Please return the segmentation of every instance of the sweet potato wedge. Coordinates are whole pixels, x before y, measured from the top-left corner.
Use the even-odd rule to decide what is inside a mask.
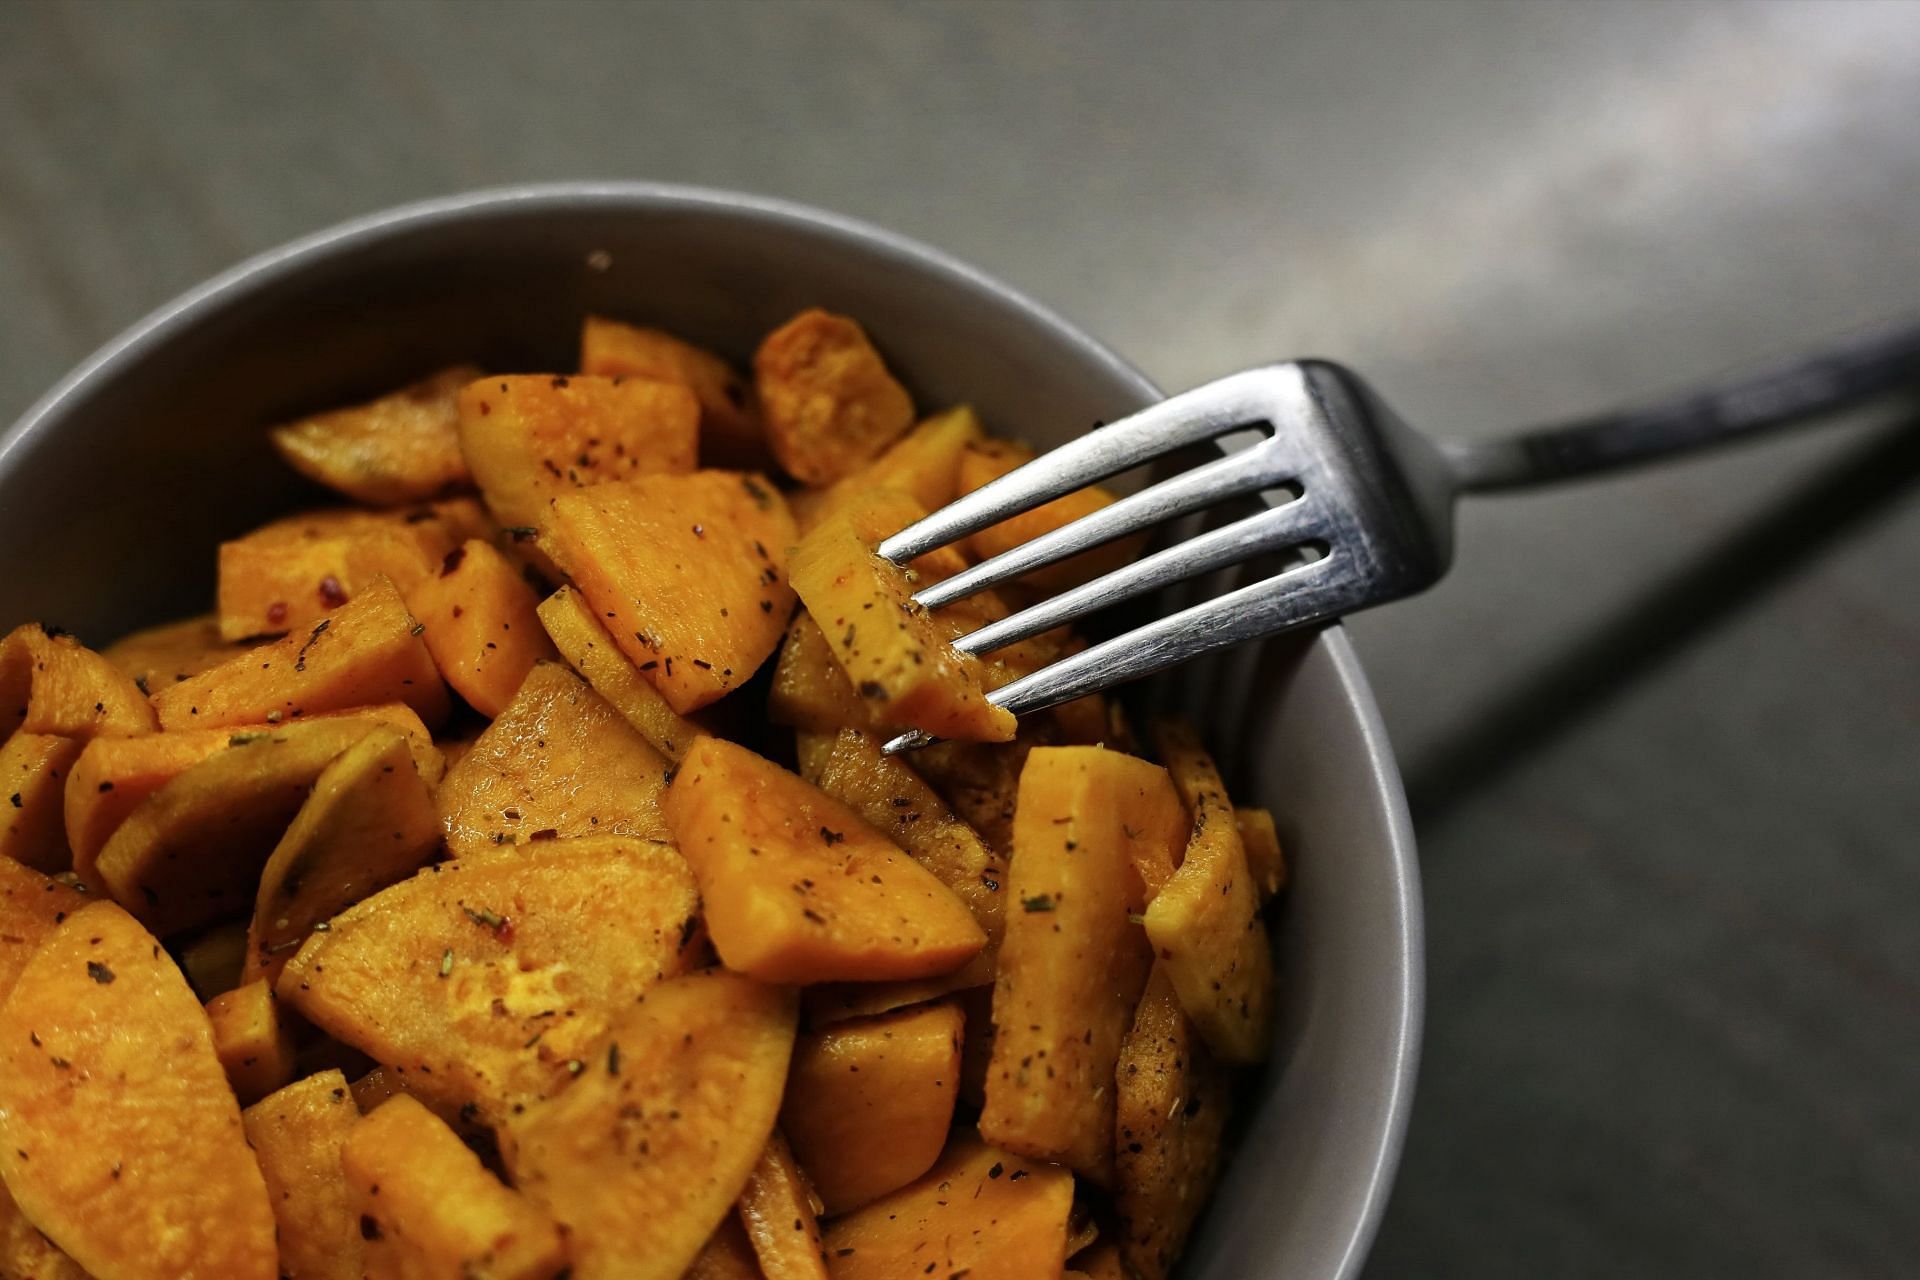
[[[964,1275],[967,1280],[1033,1280],[1060,1275],[1065,1260],[1074,1181],[1069,1171],[998,1150],[971,1134],[957,1136],[933,1168],[915,1182],[829,1224],[824,1239],[832,1280],[898,1280],[902,1277]]]
[[[821,487],[839,479],[873,458],[912,426],[915,411],[908,393],[892,376],[861,326],[851,319],[812,308],[797,315],[764,338],[754,359],[755,380],[770,446],[785,471],[810,486]]]
[[[1111,505],[1117,495],[1099,486],[1088,486],[973,534],[967,543],[975,558],[985,560]],[[1138,535],[1116,541],[1026,574],[1019,583],[1050,595],[1116,570],[1136,559],[1144,539]],[[978,441],[966,450],[958,463],[957,490],[966,494],[1034,459],[1034,450],[1008,440]]]
[[[823,1205],[780,1133],[776,1129],[749,1177],[738,1202],[738,1213],[766,1280],[827,1280],[818,1220]]]
[[[837,1215],[857,1208],[910,1183],[931,1168],[945,1144],[957,1095],[964,1018],[958,1006],[948,1002],[833,1026],[801,1037],[795,1048],[781,1122],[801,1166],[806,1169],[828,1212]]]
[[[0,855],[49,874],[68,870],[72,861],[65,830],[63,811],[66,781],[85,744],[76,739],[52,735],[15,732],[0,749],[0,795],[8,798],[0,808]]]
[[[577,587],[564,586],[538,606],[538,619],[568,665],[657,750],[670,760],[681,759],[701,730],[680,716],[616,643]]]
[[[1184,1008],[1216,1055],[1230,1063],[1256,1063],[1268,1053],[1273,1013],[1273,972],[1269,938],[1259,914],[1258,894],[1223,783],[1191,723],[1168,720],[1154,725],[1153,739],[1191,815],[1191,834],[1178,870],[1146,907],[1145,929]]]
[[[424,628],[423,639],[443,677],[467,702],[488,717],[498,716],[536,662],[558,656],[535,614],[540,599],[516,565],[488,542],[473,538],[447,554],[437,571],[412,586],[406,601]]]
[[[695,467],[700,413],[699,401],[684,385],[642,378],[528,375],[481,378],[459,392],[459,432],[464,455],[494,517],[505,526],[545,528],[550,500],[581,487],[655,472],[686,473]]]
[[[768,708],[772,722],[815,733],[834,735],[843,727],[866,728],[873,722],[868,707],[836,660],[825,635],[810,613],[802,610],[793,615],[775,667]]]
[[[542,546],[567,570],[619,646],[681,715],[712,702],[747,680],[774,650],[791,611],[794,596],[786,578],[786,555],[795,531],[783,498],[765,481],[750,474],[709,471],[687,476],[652,476],[562,496],[554,501]]]
[[[131,678],[103,656],[81,645],[70,635],[48,633],[36,624],[25,624],[0,639],[0,737],[20,732],[85,739],[146,734],[157,728],[153,708]]]
[[[0,1011],[0,1141],[4,1141],[5,1183],[24,1213],[79,1265],[96,1276],[148,1280],[275,1280],[274,1223],[264,1182],[243,1135],[239,1111],[217,1059],[206,1019],[181,975],[153,937],[119,907],[102,901],[80,908],[52,933],[23,971]]]
[[[459,389],[481,375],[477,367],[456,365],[369,402],[314,415],[273,428],[269,437],[282,458],[303,475],[356,501],[375,506],[392,506],[423,500],[468,483],[471,478],[460,449],[456,397]]]
[[[836,734],[797,730],[794,736],[795,740],[796,772],[804,779],[816,787],[831,755]]]
[[[728,741],[703,737],[681,763],[662,807],[699,884],[709,929],[726,965],[766,981],[790,983],[929,977],[959,968],[981,950],[986,937],[960,898],[850,810],[780,767]]]
[[[695,1259],[681,1280],[766,1280],[759,1268],[756,1255],[737,1216],[728,1215]]]
[[[217,615],[205,615],[135,631],[103,649],[100,654],[131,678],[138,687],[149,693],[199,674],[236,655],[241,650],[221,637]]]
[[[494,1120],[517,1103],[549,1092],[570,1079],[568,1062],[585,1058],[613,1012],[625,1008],[649,983],[684,971],[700,957],[697,891],[684,862],[671,848],[635,840],[597,838],[536,843],[516,852],[436,865],[364,900],[312,935],[279,978],[278,991],[311,1022],[403,1075],[409,1092],[453,1108],[474,1103],[482,1119]]]
[[[245,1133],[265,1180],[277,1226],[281,1273],[289,1280],[365,1280],[364,1248],[356,1214],[341,1168],[341,1148],[360,1116],[343,1073],[331,1069],[296,1081],[247,1108],[242,1115]]]
[[[0,1186],[0,1275],[12,1280],[92,1280],[83,1269],[55,1245],[30,1222],[1,1184]]]
[[[594,691],[560,663],[541,663],[535,667],[508,706],[449,773],[437,796],[449,848],[456,857],[536,839],[602,834],[661,839],[670,837],[659,807],[669,763]]]
[[[290,1082],[294,1074],[294,1042],[291,1028],[269,983],[258,978],[212,998],[205,1007],[212,1030],[214,1049],[236,1097],[245,1107]]]
[[[726,361],[712,352],[661,330],[641,327],[591,315],[583,323],[580,366],[583,374],[602,376],[623,375],[679,384],[691,390],[699,404],[699,451],[706,466],[759,467],[770,457],[752,385]]]
[[[86,894],[16,862],[0,859],[0,1000],[4,1000],[18,976],[41,945],[67,917],[91,900]]]
[[[887,489],[908,493],[926,510],[936,510],[956,497],[961,459],[970,446],[984,438],[979,421],[972,408],[962,405],[921,422],[879,456],[820,492],[801,494],[794,502],[796,519],[803,534],[869,489]]]
[[[113,833],[95,859],[94,875],[111,896],[162,936],[184,932],[250,906],[260,870],[328,762],[372,730],[364,721],[342,718],[287,725],[273,730],[232,734],[229,745],[180,773],[141,802]]]
[[[1113,1078],[1120,1047],[1151,965],[1144,932],[1128,916],[1138,906],[1138,863],[1171,857],[1185,831],[1185,814],[1165,770],[1136,758],[1098,748],[1068,747],[1032,750],[1021,773],[1006,925],[993,1001],[995,1040],[980,1127],[987,1140],[1034,1158],[1058,1161],[1104,1184],[1112,1176]]]
[[[1263,904],[1277,895],[1288,884],[1288,868],[1272,814],[1267,809],[1235,807],[1234,822],[1241,839],[1247,862]]]
[[[312,511],[278,520],[219,547],[218,615],[222,635],[229,642],[306,630],[384,577],[404,593],[433,572],[445,555],[459,544],[430,508],[423,514],[338,508]]]
[[[1122,1245],[1127,1263],[1141,1280],[1167,1280],[1217,1177],[1224,1131],[1231,1103],[1231,1081],[1199,1037],[1181,1006],[1164,967],[1156,967],[1123,1045],[1116,1075],[1117,1202],[1125,1229]]]
[[[655,984],[611,1026],[570,1087],[512,1119],[503,1136],[503,1155],[518,1187],[560,1219],[569,1237],[577,1280],[679,1280],[735,1203],[773,1130],[793,1042],[796,1012],[792,993],[716,969]]]
[[[385,726],[374,728],[327,764],[260,873],[248,938],[245,977],[274,982],[287,960],[315,927],[372,893],[411,875],[440,845],[441,825],[433,794],[414,767],[406,738],[398,731]]]
[[[244,653],[199,675],[155,693],[154,702],[162,729],[210,728],[288,721],[327,712],[399,702],[408,705],[429,726],[438,724],[450,709],[446,689],[420,636],[420,629],[392,583],[377,579],[358,596],[309,627]]]

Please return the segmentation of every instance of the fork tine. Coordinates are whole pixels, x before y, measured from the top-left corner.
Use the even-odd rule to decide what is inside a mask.
[[[1270,398],[1271,370],[1250,370],[1208,383],[1076,438],[958,499],[880,543],[878,554],[900,564],[1051,500],[1193,444],[1212,439],[1265,417]]]
[[[1310,494],[1176,544],[1106,575],[1066,591],[958,638],[952,645],[960,651],[975,654],[987,652],[1072,621],[1104,607],[1272,551],[1295,546],[1323,531],[1319,508]]]
[[[1135,493],[921,590],[913,599],[928,609],[942,606],[1063,559],[1216,502],[1267,489],[1293,477],[1294,469],[1282,460],[1272,438],[1249,449],[1207,463]]]

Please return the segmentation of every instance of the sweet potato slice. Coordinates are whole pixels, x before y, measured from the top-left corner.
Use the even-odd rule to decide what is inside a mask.
[[[52,735],[16,732],[0,748],[0,795],[8,798],[0,808],[0,855],[44,872],[53,873],[69,869],[71,857],[64,826],[63,812],[65,783],[85,744],[76,739]]]
[[[567,1082],[570,1061],[584,1059],[613,1011],[622,1009],[655,980],[682,972],[699,959],[698,898],[685,862],[670,848],[635,840],[597,838],[536,843],[516,852],[436,865],[363,901],[312,935],[283,971],[277,989],[295,1008],[322,1029],[403,1074],[409,1091],[456,1108],[473,1102],[486,1120]]]
[[[765,481],[750,474],[709,471],[687,476],[652,476],[566,495],[554,501],[543,547],[568,571],[616,642],[680,715],[712,702],[746,681],[775,648],[792,608],[793,594],[786,577],[786,555],[795,531],[783,498]]]
[[[550,500],[579,488],[654,472],[687,473],[695,467],[700,410],[696,396],[685,387],[672,382],[620,377],[527,375],[482,378],[468,385],[459,395],[460,438],[464,453],[494,518],[506,526],[545,528]]]
[[[641,675],[631,659],[623,652],[577,588],[566,585],[538,606],[538,619],[570,667],[656,749],[670,760],[680,760],[701,731],[674,711],[654,685]]]
[[[728,1215],[700,1252],[681,1280],[765,1280],[752,1246],[737,1216]]]
[[[66,634],[50,635],[37,624],[25,624],[0,639],[0,737],[20,732],[85,739],[146,734],[157,728],[154,712],[142,690],[114,664]]]
[[[327,764],[265,864],[260,876],[248,938],[245,976],[273,982],[292,953],[316,926],[370,894],[411,875],[439,846],[442,829],[432,793],[414,767],[406,738],[395,729],[376,727]]]
[[[1167,1280],[1216,1179],[1231,1100],[1231,1080],[1195,1032],[1163,967],[1156,967],[1122,1048],[1116,1076],[1117,1201],[1125,1228],[1123,1247],[1127,1262],[1140,1280]]]
[[[1233,815],[1236,828],[1240,836],[1248,865],[1263,904],[1277,895],[1288,884],[1288,868],[1272,814],[1267,809],[1235,807]]]
[[[236,1097],[245,1107],[288,1083],[294,1075],[294,1044],[291,1028],[269,983],[258,979],[218,995],[206,1004],[206,1012],[211,1025],[215,1051]]]
[[[957,1096],[964,1016],[951,1001],[836,1026],[801,1037],[796,1046],[782,1112],[782,1127],[829,1213],[842,1214],[912,1182],[931,1167],[944,1147]]]
[[[0,859],[0,1000],[4,1000],[18,976],[41,945],[67,917],[91,900],[86,894],[16,862]]]
[[[0,1184],[0,1275],[12,1280],[93,1280],[90,1276],[32,1224],[4,1188]]]
[[[288,725],[269,731],[231,734],[231,744],[186,770],[151,794],[120,824],[96,858],[95,875],[111,895],[156,932],[165,937],[203,925],[251,905],[260,870],[329,761],[371,731],[366,722],[343,718]]]
[[[830,484],[875,457],[913,424],[914,408],[908,393],[892,376],[861,326],[851,319],[815,308],[802,312],[764,338],[754,359],[755,378],[770,446],[784,470],[814,488]]]
[[[366,403],[318,414],[273,428],[269,437],[282,458],[305,476],[356,501],[375,506],[391,506],[420,501],[471,481],[460,447],[456,398],[459,389],[481,375],[477,367],[456,365]]]
[[[392,583],[377,579],[356,598],[305,629],[246,652],[195,677],[155,693],[154,704],[162,728],[169,730],[222,727],[292,720],[327,712],[399,702],[411,707],[428,726],[440,723],[449,709],[446,689],[420,636],[420,629]]]
[[[1100,486],[1088,486],[973,534],[968,542],[975,559],[986,560],[1106,507],[1116,500],[1116,495]],[[1120,568],[1136,559],[1145,538],[1135,536],[1121,539],[1029,573],[1020,580],[1021,584],[1047,594],[1054,594]],[[968,493],[1034,459],[1034,450],[1017,443],[998,439],[978,442],[967,449],[958,463],[957,492]]]
[[[793,617],[775,667],[769,699],[769,714],[773,722],[810,732],[834,735],[844,727],[865,728],[873,722],[868,707],[836,660],[825,635],[811,614],[802,609]]]
[[[1184,1008],[1215,1053],[1229,1063],[1256,1063],[1268,1053],[1273,1013],[1273,972],[1269,938],[1259,915],[1258,893],[1223,783],[1191,723],[1168,720],[1155,725],[1153,739],[1191,815],[1191,832],[1180,868],[1150,902],[1145,913],[1146,931]]]
[[[967,1280],[1030,1280],[1061,1275],[1073,1202],[1073,1177],[1067,1170],[994,1148],[970,1133],[957,1136],[936,1164],[917,1181],[830,1224],[824,1238],[832,1280],[898,1280],[902,1277],[964,1275]]]
[[[970,446],[984,438],[979,421],[971,407],[960,406],[925,420],[873,460],[819,492],[801,494],[793,504],[803,534],[868,490],[885,489],[906,492],[928,511],[940,508],[956,497],[961,459]]]
[[[343,1073],[331,1070],[308,1076],[269,1095],[243,1112],[243,1125],[265,1181],[277,1226],[281,1272],[289,1280],[365,1280],[364,1248],[356,1214],[341,1168],[341,1148],[360,1116]]]
[[[560,663],[538,664],[508,706],[450,772],[438,795],[448,845],[455,857],[535,839],[600,834],[662,839],[670,837],[659,807],[669,763],[594,691]]]
[[[979,952],[986,938],[965,904],[930,873],[842,805],[782,768],[728,741],[703,737],[682,761],[664,802],[665,814],[701,888],[708,927],[727,966],[767,981],[791,983],[926,977],[957,969]]]
[[[446,1124],[416,1100],[402,1094],[359,1121],[347,1135],[341,1150],[341,1166],[363,1240],[369,1280],[549,1280],[566,1267],[565,1247],[553,1217],[500,1182]]]
[[[1020,776],[1008,914],[993,1002],[995,1038],[980,1126],[986,1139],[1030,1157],[1058,1161],[1103,1183],[1112,1175],[1114,1066],[1152,960],[1144,934],[1128,915],[1137,907],[1139,862],[1170,858],[1185,829],[1184,812],[1165,770],[1136,758],[1098,748],[1064,747],[1033,749]]]
[[[583,324],[580,367],[583,374],[605,376],[625,375],[687,386],[699,403],[699,451],[707,465],[759,467],[769,456],[753,387],[727,361],[707,350],[661,330],[634,326],[598,316],[588,316]]]
[[[236,655],[241,650],[221,637],[217,616],[205,615],[135,631],[102,650],[101,655],[131,678],[138,687],[150,693],[203,672]]]
[[[955,631],[912,601],[913,581],[907,572],[876,555],[872,547],[921,515],[923,510],[907,496],[880,491],[849,507],[808,534],[792,554],[791,572],[794,588],[823,632],[834,657],[879,723],[919,728],[943,738],[1003,742],[1015,736],[1014,716],[987,701],[987,665],[950,647]]]
[[[446,682],[483,715],[498,716],[536,662],[557,656],[535,613],[540,599],[515,564],[485,540],[472,539],[447,554],[436,572],[417,583],[408,594],[408,604],[424,628],[423,640]]]
[[[378,512],[342,508],[311,511],[272,522],[219,548],[218,613],[222,637],[230,641],[304,631],[385,577],[404,593],[430,574],[458,542],[430,509],[422,513]]]
[[[738,1212],[766,1280],[827,1280],[818,1221],[823,1205],[777,1129],[748,1179],[738,1204]]]
[[[553,1213],[569,1234],[577,1280],[678,1280],[698,1256],[743,1189],[773,1130],[793,1042],[796,1012],[792,993],[722,971],[712,970],[656,984],[612,1025],[571,1086],[513,1119],[504,1133],[503,1154],[518,1187]]]
[[[214,1051],[206,1017],[170,958],[138,922],[112,903],[83,906],[58,927],[26,966],[0,1011],[0,1130],[7,1186],[25,1214],[77,1263],[95,1276],[144,1280],[271,1280],[277,1275],[273,1220],[264,1183],[243,1135],[240,1114]]]

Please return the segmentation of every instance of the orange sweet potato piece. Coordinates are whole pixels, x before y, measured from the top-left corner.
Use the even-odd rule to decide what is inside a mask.
[[[811,614],[802,609],[794,615],[775,667],[768,708],[772,722],[831,736],[844,727],[865,728],[873,721],[868,707],[836,660],[825,635]]]
[[[1288,884],[1288,867],[1271,812],[1266,809],[1235,807],[1234,822],[1240,836],[1248,865],[1263,904],[1277,895]]]
[[[652,476],[566,495],[554,501],[543,547],[568,571],[615,641],[680,715],[711,703],[745,681],[774,650],[791,611],[793,596],[784,568],[795,530],[783,499],[767,482],[752,475],[712,471],[686,476]]]
[[[795,732],[796,773],[810,783],[818,787],[820,777],[831,755],[836,734],[813,732],[802,729]]]
[[[372,893],[411,875],[440,846],[441,826],[433,794],[414,767],[405,736],[384,725],[373,729],[327,764],[265,864],[259,879],[248,937],[245,977],[274,982],[287,960],[315,927]]]
[[[765,1280],[752,1246],[738,1217],[730,1214],[710,1239],[681,1280]]]
[[[637,1005],[631,999],[569,1088],[513,1118],[503,1136],[503,1155],[518,1187],[560,1219],[570,1238],[576,1280],[678,1280],[694,1261],[737,1199],[773,1131],[793,1043],[796,1015],[793,993],[714,969],[653,985]]]
[[[769,454],[752,386],[729,363],[716,354],[661,330],[641,327],[591,315],[583,323],[580,370],[587,375],[625,375],[679,384],[690,389],[699,403],[699,451],[709,465],[760,466]]]
[[[328,762],[372,730],[364,721],[341,718],[287,725],[273,730],[232,734],[229,745],[190,767],[152,793],[115,830],[95,860],[94,875],[115,899],[163,937],[190,930],[251,904],[260,870]]]
[[[0,855],[49,874],[68,869],[72,862],[64,826],[63,811],[65,783],[85,744],[75,739],[51,735],[15,732],[0,749],[0,796],[8,797],[0,807]]]
[[[341,1149],[360,1116],[343,1073],[329,1069],[288,1085],[243,1111],[242,1121],[267,1187],[277,1225],[281,1273],[290,1280],[365,1280],[364,1247],[355,1210],[341,1168]]]
[[[256,979],[213,998],[206,1006],[215,1050],[234,1093],[244,1107],[288,1083],[294,1075],[294,1045],[291,1028],[269,983]]]
[[[800,494],[794,503],[796,517],[804,533],[871,489],[897,490],[908,494],[927,510],[939,509],[956,497],[961,456],[984,436],[978,419],[971,407],[961,406],[925,420],[872,461],[822,491]]]
[[[149,693],[198,674],[236,655],[241,650],[221,637],[217,616],[211,614],[158,625],[131,633],[101,651],[102,656],[125,673],[136,685]]]
[[[945,1145],[957,1094],[964,1017],[957,1005],[947,1002],[838,1025],[802,1037],[796,1045],[782,1112],[782,1125],[802,1167],[806,1168],[829,1214],[845,1213],[912,1182],[931,1167]]]
[[[4,1000],[18,976],[40,946],[67,917],[91,900],[86,894],[16,862],[0,859],[0,1000]]]
[[[150,934],[116,905],[100,902],[79,908],[60,925],[26,966],[0,1011],[0,1141],[4,1141],[5,1183],[24,1213],[79,1265],[97,1276],[138,1280],[273,1280],[277,1274],[273,1219],[264,1182],[243,1135],[240,1114],[214,1051],[207,1020],[171,959]]]
[[[0,643],[0,737],[22,732],[86,739],[151,733],[156,727],[153,709],[134,681],[110,661],[64,634],[50,635],[37,624],[26,624],[8,633]]]
[[[355,598],[309,627],[244,653],[199,675],[155,693],[154,702],[162,729],[212,728],[299,719],[326,712],[400,702],[410,706],[428,726],[441,722],[449,708],[446,689],[420,636],[418,626],[392,583],[377,579]]]
[[[467,461],[494,517],[506,526],[545,528],[550,500],[581,487],[657,472],[686,473],[695,467],[700,410],[695,394],[677,383],[624,377],[526,375],[482,378],[468,385],[459,395],[460,439]]]
[[[474,1102],[490,1120],[515,1103],[550,1091],[569,1079],[568,1062],[584,1058],[614,1011],[626,1008],[649,983],[684,971],[699,958],[698,898],[685,862],[670,848],[635,840],[597,838],[536,843],[509,854],[435,865],[364,900],[312,935],[284,969],[277,989],[308,1020],[402,1074],[410,1091],[455,1107]]]
[[[664,802],[665,815],[700,886],[709,930],[726,965],[767,981],[791,983],[926,977],[957,969],[979,952],[986,938],[963,902],[930,873],[842,805],[782,768],[728,741],[703,737],[682,761]]]
[[[0,1184],[0,1275],[13,1280],[93,1280],[84,1271],[32,1224]]]
[[[748,1179],[739,1201],[738,1211],[766,1280],[827,1280],[818,1221],[823,1205],[780,1133],[776,1129]]]
[[[963,1275],[969,1280],[1037,1280],[1062,1274],[1073,1200],[1073,1177],[1067,1170],[996,1149],[970,1133],[957,1136],[939,1161],[917,1181],[830,1224],[824,1238],[832,1280],[898,1280],[902,1277]]]
[[[481,375],[478,367],[456,365],[372,401],[311,416],[273,428],[269,437],[282,458],[304,475],[361,503],[389,507],[421,500],[469,483],[470,477],[459,444],[456,397],[460,388]]]
[[[877,455],[912,425],[915,410],[906,390],[893,378],[862,328],[855,321],[816,308],[802,312],[764,338],[754,359],[755,377],[770,446],[784,470],[805,483],[819,488],[843,477]]]
[[[1116,1076],[1117,1202],[1126,1231],[1121,1245],[1134,1274],[1145,1280],[1166,1280],[1217,1178],[1222,1141],[1231,1101],[1231,1079],[1216,1062],[1186,1016],[1163,967],[1156,967],[1122,1048]]]
[[[1178,870],[1146,907],[1146,930],[1182,1005],[1216,1055],[1231,1063],[1261,1062],[1268,1052],[1273,1014],[1273,966],[1268,935],[1259,915],[1258,892],[1222,781],[1191,723],[1164,720],[1154,727],[1153,739],[1191,815],[1191,834]]]
[[[401,1094],[357,1122],[341,1148],[341,1167],[359,1223],[370,1280],[550,1280],[566,1267],[565,1245],[552,1217],[495,1177],[447,1125],[414,1098]]]
[[[558,656],[535,614],[539,598],[515,564],[485,540],[473,539],[448,553],[436,572],[417,583],[408,594],[408,604],[425,629],[422,638],[446,682],[480,713],[492,718],[501,712],[536,662]]]
[[[1114,1066],[1152,959],[1143,932],[1128,916],[1137,908],[1139,863],[1171,857],[1185,830],[1184,813],[1165,769],[1103,748],[1058,747],[1033,749],[1021,774],[1015,820],[1009,906],[993,1003],[995,1038],[980,1126],[988,1140],[1034,1158],[1059,1161],[1101,1182],[1109,1178],[1112,1166]]]
[[[538,619],[568,665],[657,750],[670,760],[680,760],[701,731],[674,711],[654,685],[641,675],[631,659],[624,654],[578,589],[566,585],[538,606]]]
[[[1087,486],[974,534],[967,542],[976,559],[985,560],[1093,513],[1115,501],[1116,495],[1099,486]],[[1138,536],[1121,539],[1027,574],[1020,581],[1022,585],[1050,595],[1123,567],[1137,558],[1144,539]],[[957,488],[962,495],[970,492],[1034,459],[1034,451],[1023,445],[998,439],[974,443],[959,460]]]
[[[312,511],[278,520],[220,546],[218,610],[221,635],[229,641],[304,631],[385,577],[404,593],[430,574],[458,543],[432,511],[405,513],[338,508]]]
[[[450,771],[437,796],[449,848],[456,857],[535,839],[602,834],[664,839],[670,836],[659,808],[669,764],[614,709],[563,665],[543,662],[535,667],[508,706]]]

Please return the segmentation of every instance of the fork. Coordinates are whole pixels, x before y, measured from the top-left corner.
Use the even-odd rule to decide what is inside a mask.
[[[1452,559],[1452,507],[1462,494],[1535,487],[1645,463],[1833,414],[1920,386],[1920,325],[1868,333],[1817,353],[1644,407],[1529,431],[1491,442],[1436,441],[1410,428],[1353,372],[1325,360],[1289,361],[1231,374],[1093,430],[971,492],[879,543],[878,554],[898,565],[1078,489],[1195,447],[1216,446],[1255,430],[1258,440],[1194,466],[914,593],[915,603],[933,610],[1098,546],[1230,501],[1258,498],[1261,510],[1171,545],[959,637],[952,644],[964,654],[985,654],[1129,599],[1276,553],[1293,553],[1293,562],[1260,579],[1088,647],[989,692],[988,699],[1018,716],[1114,687],[1215,651],[1317,624],[1422,591],[1442,578]],[[929,744],[936,739],[916,729],[886,743],[889,755]]]

